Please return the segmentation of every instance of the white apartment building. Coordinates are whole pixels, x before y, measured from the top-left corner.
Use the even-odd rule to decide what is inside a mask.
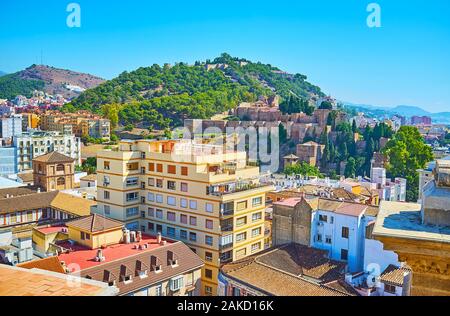
[[[4,117],[0,118],[0,128],[1,138],[5,139],[9,139],[22,133],[22,122],[23,118],[22,115],[18,114],[14,114],[7,117]]]
[[[368,207],[367,205],[352,203],[348,203],[323,199],[319,199],[318,210],[312,214],[311,237],[311,245],[312,247],[329,251],[330,259],[341,261],[347,261],[349,272],[356,272],[363,271],[364,267],[364,250],[365,228],[364,214]]]
[[[406,202],[406,194],[407,180],[402,178],[396,178],[392,181],[387,179],[386,172],[386,168],[371,168],[371,182],[376,184],[376,188],[379,192],[380,200],[391,201],[395,201]]]
[[[32,169],[32,160],[36,157],[55,151],[75,159],[75,165],[81,165],[81,139],[70,134],[63,134],[59,132],[34,131],[32,132],[24,133],[21,135],[13,138],[13,144],[16,149],[18,168],[18,172],[26,171]]]

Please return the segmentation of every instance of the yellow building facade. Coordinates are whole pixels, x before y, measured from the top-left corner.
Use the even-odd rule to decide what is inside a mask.
[[[202,295],[217,295],[219,265],[254,254],[264,249],[265,194],[274,188],[259,183],[259,167],[249,166],[245,152],[224,151],[222,147],[198,144],[188,141],[158,141],[141,140],[120,142],[119,151],[103,151],[98,154],[98,196],[98,213],[123,222],[131,230],[137,230],[150,234],[161,233],[164,237],[182,241],[192,248],[206,263],[202,271]]]

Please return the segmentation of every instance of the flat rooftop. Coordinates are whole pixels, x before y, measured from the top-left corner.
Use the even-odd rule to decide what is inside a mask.
[[[422,223],[421,210],[421,205],[416,203],[409,203],[382,201],[380,205],[380,209],[373,232],[373,236],[388,237],[396,237],[408,239],[415,239],[432,241],[450,243],[450,227],[442,227],[431,225],[426,225]]]
[[[164,245],[157,243],[157,237],[143,234],[141,242],[137,242],[128,244],[117,244],[109,246],[101,250],[106,261],[98,262],[95,260],[98,249],[93,249],[77,244],[72,244],[68,241],[58,242],[57,244],[67,249],[72,249],[68,253],[60,254],[58,257],[60,261],[64,261],[65,265],[78,264],[81,270],[82,270],[117,260],[126,258],[135,255],[141,254],[144,252],[151,251]],[[162,240],[167,242],[167,244],[172,244],[176,242],[169,240],[163,238]],[[147,245],[147,249],[140,250],[140,249],[136,247]]]
[[[64,232],[64,230],[67,230],[67,226],[63,225],[58,225],[60,226],[52,226],[48,227],[46,226],[34,228],[38,231],[44,234],[48,234],[60,232]]]

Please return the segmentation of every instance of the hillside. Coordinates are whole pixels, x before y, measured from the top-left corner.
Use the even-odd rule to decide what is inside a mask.
[[[184,118],[207,118],[235,107],[241,102],[255,101],[259,96],[269,96],[276,93],[284,97],[294,94],[307,99],[314,94],[323,95],[320,89],[306,81],[306,76],[298,74],[288,74],[275,67],[232,57],[227,54],[223,54],[213,61],[197,62],[193,65],[178,63],[172,66],[167,64],[163,66],[155,65],[123,73],[116,78],[106,82],[98,87],[84,92],[67,106],[67,110],[86,109],[97,111],[104,110],[111,115],[117,115],[120,122],[124,125],[143,123],[145,127],[164,128],[181,125]],[[108,105],[106,109],[101,105]]]
[[[84,90],[93,88],[104,82],[103,79],[87,74],[41,65],[34,65],[22,71],[12,74],[5,75],[0,78],[0,98],[12,99],[18,95],[23,95],[30,97],[34,90],[41,90],[53,95],[60,94],[69,99],[76,97]]]

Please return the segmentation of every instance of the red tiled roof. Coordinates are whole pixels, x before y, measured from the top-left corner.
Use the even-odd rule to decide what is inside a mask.
[[[411,269],[404,267],[397,267],[393,265],[389,265],[381,275],[381,282],[387,283],[390,284],[401,287],[404,284],[405,280],[405,276],[410,273],[411,273]]]
[[[335,213],[345,215],[353,216],[357,217],[361,215],[367,208],[367,205],[362,204],[350,203],[344,203],[344,204],[338,207],[335,211]]]
[[[64,225],[60,226],[44,227],[37,227],[36,230],[44,234],[49,234],[59,232],[63,232],[64,229],[66,229],[68,228]]]
[[[295,207],[300,201],[301,203],[302,198],[289,198],[278,202],[272,203],[275,205],[286,206],[291,207]]]
[[[68,222],[66,226],[72,227],[93,233],[113,229],[119,229],[123,227],[123,223],[103,216],[98,214],[92,214],[87,216],[76,219]]]
[[[72,158],[62,154],[54,151],[47,154],[34,158],[33,161],[39,162],[52,163],[56,163],[73,162],[76,160]]]

